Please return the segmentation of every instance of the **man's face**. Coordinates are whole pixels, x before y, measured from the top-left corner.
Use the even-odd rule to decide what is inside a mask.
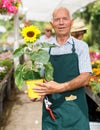
[[[53,21],[51,23],[57,35],[69,35],[72,22],[71,18],[70,17],[69,12],[65,9],[59,9],[55,11],[53,15]]]

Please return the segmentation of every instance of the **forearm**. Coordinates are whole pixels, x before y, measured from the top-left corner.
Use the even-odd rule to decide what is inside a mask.
[[[83,73],[81,74],[77,77],[73,79],[72,80],[61,84],[62,87],[60,89],[61,92],[73,90],[80,88],[80,87],[88,85],[91,75],[90,77],[90,73]]]
[[[83,73],[81,74],[77,77],[73,79],[70,81],[63,83],[58,83],[54,81],[50,81],[45,83],[37,83],[35,84],[39,86],[35,88],[34,87],[34,92],[35,92],[39,93],[40,96],[44,96],[48,94],[59,93],[63,92],[68,91],[74,90],[86,85],[89,83],[90,75],[89,73]]]

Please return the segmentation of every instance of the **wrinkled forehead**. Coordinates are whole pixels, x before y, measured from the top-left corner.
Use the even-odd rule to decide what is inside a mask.
[[[68,10],[69,9],[63,8],[57,8],[59,9],[55,9],[52,16],[53,18],[58,17],[65,16],[69,18],[71,18],[70,15],[70,14]]]

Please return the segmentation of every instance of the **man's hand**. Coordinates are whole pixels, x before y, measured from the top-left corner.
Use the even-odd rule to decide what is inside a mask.
[[[50,82],[41,83],[37,83],[35,84],[39,86],[34,88],[34,92],[40,93],[39,94],[40,96],[44,96],[48,94],[51,94],[61,92],[62,88],[63,90],[63,85],[60,83],[58,83],[54,81],[50,81]]]
[[[38,98],[29,98],[31,101],[36,102],[43,101],[43,100],[45,96],[41,96]],[[26,91],[25,89],[24,93],[28,95],[27,89]]]
[[[36,102],[43,101],[43,100],[45,96],[42,96],[38,98],[30,98],[31,101]]]

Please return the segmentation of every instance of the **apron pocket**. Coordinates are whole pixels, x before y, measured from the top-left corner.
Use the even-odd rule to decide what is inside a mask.
[[[78,102],[72,101],[65,101],[61,106],[62,121],[62,126],[65,128],[69,128],[69,130],[77,130],[75,129],[74,128],[77,127],[77,124],[79,124],[79,122],[80,122],[82,117],[82,113],[77,103]],[[80,130],[80,128],[78,129]],[[73,129],[72,127],[73,126]]]

